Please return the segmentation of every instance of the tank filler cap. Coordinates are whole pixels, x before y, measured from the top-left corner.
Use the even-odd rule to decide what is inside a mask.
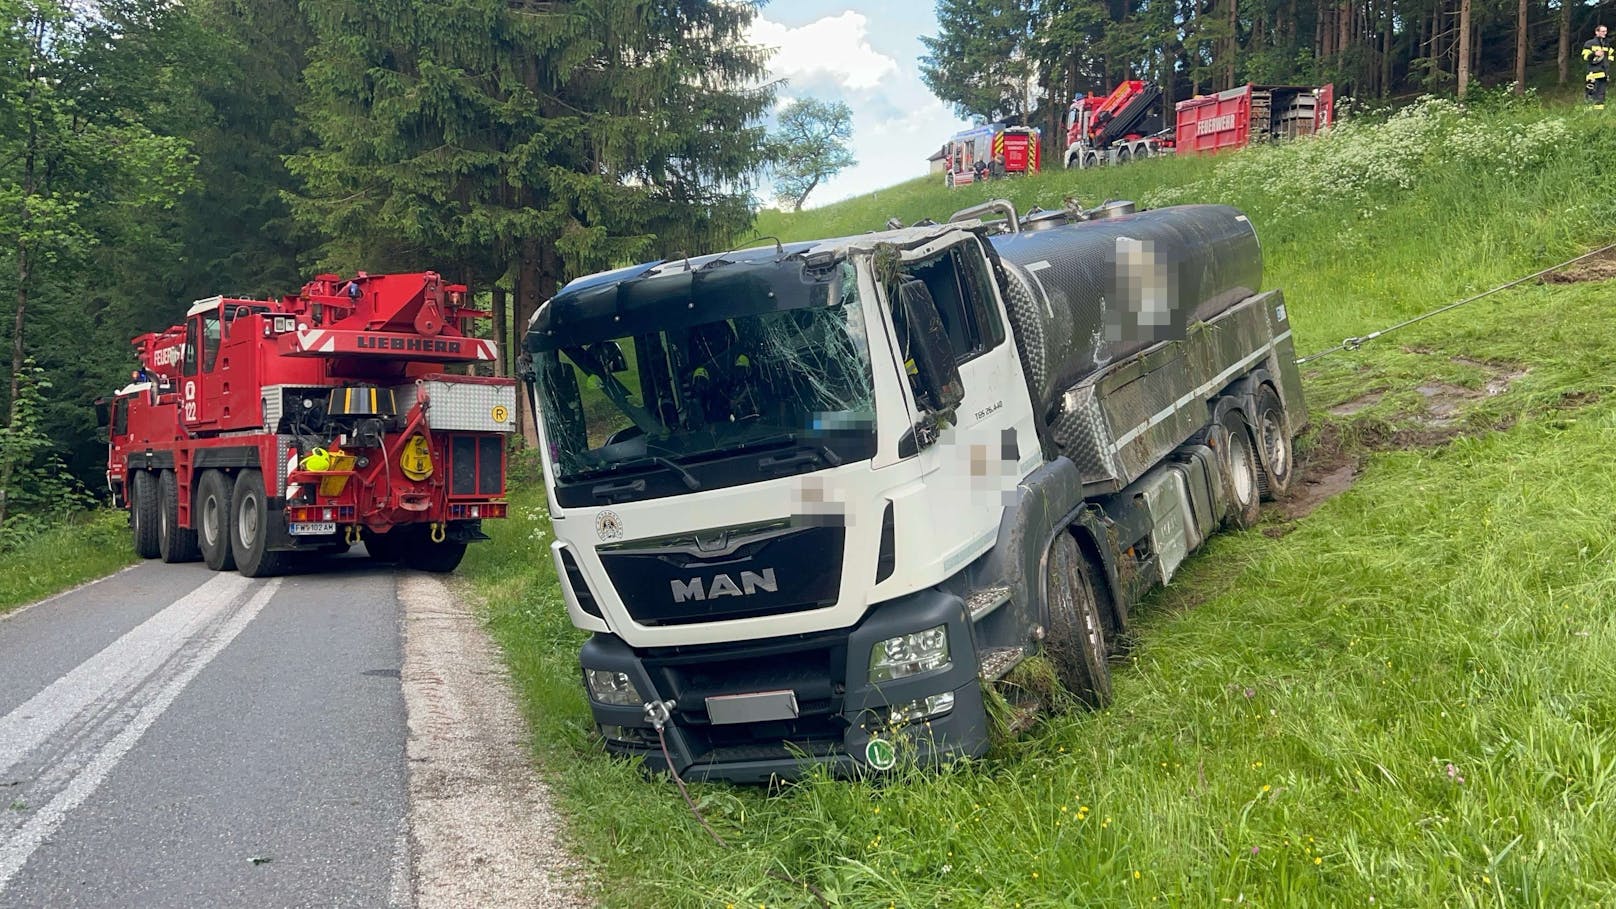
[[[1136,213],[1139,209],[1134,202],[1125,200],[1108,200],[1100,205],[1086,211],[1085,214],[1089,220],[1100,220],[1120,217]]]
[[[1021,230],[1026,231],[1037,231],[1065,225],[1081,219],[1081,216],[1075,215],[1071,212],[1064,209],[1052,210],[1035,209],[1024,215],[1021,221]]]

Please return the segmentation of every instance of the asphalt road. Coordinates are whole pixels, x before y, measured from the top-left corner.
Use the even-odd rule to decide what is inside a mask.
[[[255,581],[193,565],[147,563],[0,620],[0,907],[163,906],[384,906],[410,903],[406,705],[400,684],[402,615],[393,572],[356,555],[327,561],[319,573]]]

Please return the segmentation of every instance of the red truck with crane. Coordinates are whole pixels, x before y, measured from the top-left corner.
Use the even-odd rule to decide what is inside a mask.
[[[182,324],[134,338],[140,364],[130,383],[106,401],[109,430],[108,484],[116,503],[128,509],[136,553],[174,563],[202,559],[214,570],[235,569],[252,578],[280,573],[308,554],[340,552],[362,539],[371,557],[440,573],[457,567],[468,543],[484,538],[481,521],[505,516],[506,437],[515,426],[515,384],[513,379],[448,372],[453,368],[496,361],[495,345],[470,334],[472,320],[489,315],[473,308],[466,286],[447,282],[435,273],[365,275],[319,275],[298,294],[271,301],[215,296],[192,304]]]
[[[1128,79],[1105,96],[1089,94],[1075,98],[1068,111],[1065,167],[1084,168],[1121,163],[1162,154],[1199,154],[1243,147],[1251,143],[1314,134],[1333,123],[1333,85],[1318,87],[1246,84],[1215,94],[1195,97],[1175,104],[1173,125],[1164,124],[1160,89],[1154,83]]]

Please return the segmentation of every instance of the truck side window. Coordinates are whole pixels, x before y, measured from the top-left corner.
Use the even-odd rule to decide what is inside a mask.
[[[962,285],[973,309],[983,337],[983,350],[990,350],[998,346],[1005,338],[1005,330],[994,295],[994,285],[985,256],[974,254],[967,247],[956,250],[964,277]]]
[[[986,279],[979,255],[970,255],[965,246],[957,246],[934,258],[910,265],[905,271],[926,284],[935,304],[958,363],[964,363],[997,346],[1004,339],[1004,330],[992,301],[991,291],[981,285]]]
[[[213,372],[217,359],[221,336],[221,326],[219,314],[215,312],[202,317],[204,346],[203,351],[203,371],[209,373]]]
[[[182,374],[186,376],[196,375],[199,361],[198,350],[201,341],[199,327],[201,319],[193,318],[187,321],[186,333],[182,357]]]
[[[110,427],[111,435],[120,436],[127,434],[128,412],[128,399],[116,399],[113,404]]]

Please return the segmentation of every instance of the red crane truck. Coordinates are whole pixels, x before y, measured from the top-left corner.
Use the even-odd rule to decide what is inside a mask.
[[[447,373],[448,366],[495,361],[495,345],[469,335],[470,321],[488,315],[471,307],[466,288],[429,273],[339,276],[325,273],[281,301],[214,297],[195,302],[181,324],[133,339],[141,363],[131,382],[109,399],[108,484],[116,503],[128,509],[136,553],[174,563],[202,558],[214,571],[235,569],[252,578],[280,573],[305,554],[340,552],[362,539],[372,557],[440,573],[458,566],[468,543],[483,538],[481,520],[505,516],[505,440],[515,421],[515,387],[512,379]]]
[[[1244,147],[1250,143],[1312,135],[1333,123],[1333,85],[1318,87],[1246,84],[1215,94],[1195,97],[1175,104],[1173,125],[1164,125],[1160,88],[1149,82],[1129,79],[1104,96],[1090,94],[1076,98],[1068,110],[1067,148],[1064,157],[1066,168],[1084,168],[1121,163],[1162,154],[1200,154]]]

